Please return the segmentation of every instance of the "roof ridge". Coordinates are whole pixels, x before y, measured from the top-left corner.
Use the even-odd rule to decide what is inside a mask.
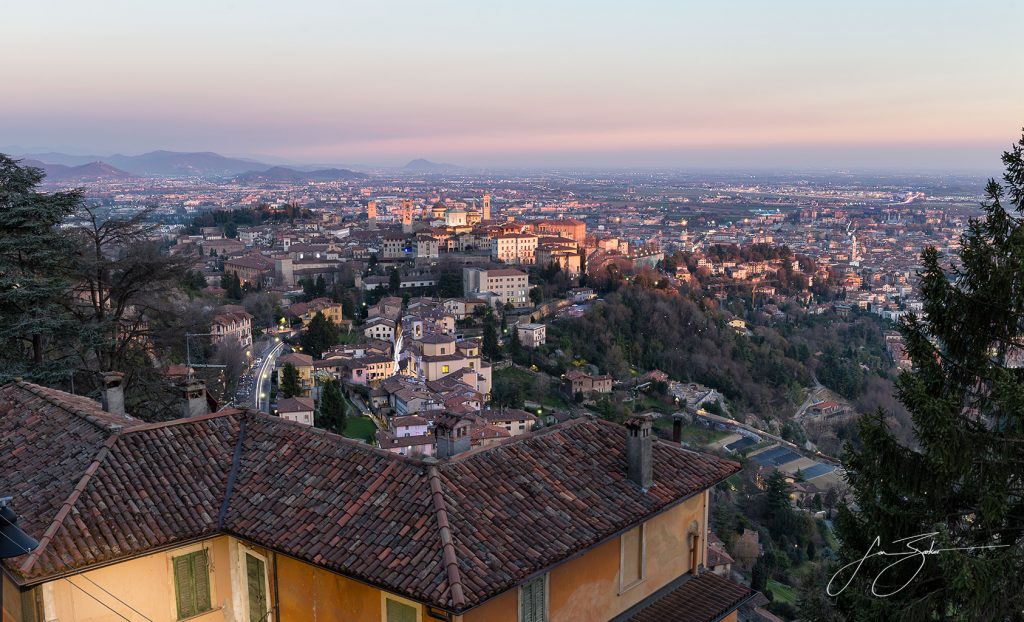
[[[233,452],[232,462],[225,488],[224,498],[219,512],[217,525],[219,530],[223,530],[231,499],[240,467],[243,448],[246,435],[246,417],[239,417],[239,425],[238,434]]]
[[[444,560],[452,603],[453,607],[460,608],[465,606],[466,602],[456,553],[440,481],[440,475],[435,465],[428,465],[427,473],[431,491],[431,496],[438,525],[439,536],[441,540]]]
[[[226,409],[222,409],[215,412],[199,415],[149,423],[143,422],[137,425],[131,426],[124,429],[125,433],[141,432],[182,425],[202,422],[206,420],[240,415],[246,411],[234,411]]]
[[[63,503],[44,534],[40,539],[37,547],[21,565],[18,570],[23,574],[27,574],[38,560],[60,527],[102,463],[106,459],[114,445],[120,437],[120,431],[115,431],[104,443],[68,497]]]
[[[48,393],[49,390],[60,391],[57,389],[53,389],[25,381],[18,380],[14,383],[20,388],[25,390],[48,403],[80,418],[106,432],[116,432],[126,428],[123,424],[108,422],[101,419],[83,409],[63,401]],[[126,423],[139,420],[127,415]],[[83,396],[67,394],[75,398],[90,399]],[[99,403],[96,408],[100,408]]]

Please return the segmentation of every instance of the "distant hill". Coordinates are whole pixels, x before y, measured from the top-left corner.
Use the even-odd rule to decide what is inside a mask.
[[[50,164],[35,160],[22,160],[22,164],[42,168],[46,174],[45,181],[53,183],[72,181],[84,181],[130,179],[135,178],[136,176],[103,162],[97,161],[75,166],[70,166],[59,164]]]
[[[103,160],[128,172],[144,175],[179,176],[196,176],[203,177],[235,175],[268,165],[253,161],[227,157],[211,152],[176,152],[160,150],[136,156],[115,155]]]
[[[145,176],[188,177],[228,177],[254,170],[267,168],[268,164],[246,159],[230,158],[211,152],[179,152],[159,150],[134,156],[118,154],[107,156],[77,156],[57,153],[27,154],[23,157],[53,165],[76,166],[99,162],[104,163],[131,174]]]
[[[417,173],[432,173],[449,172],[461,170],[461,167],[452,164],[442,163],[437,163],[421,158],[412,160],[403,167],[403,171]]]
[[[243,183],[300,183],[355,180],[368,178],[366,174],[356,172],[346,169],[339,169],[335,168],[311,171],[307,172],[285,167],[278,166],[262,171],[249,171],[235,177],[235,181]]]
[[[104,164],[121,173],[139,176],[174,177],[235,178],[241,181],[260,182],[301,183],[311,181],[328,181],[364,179],[367,175],[345,168],[329,168],[324,165],[300,167],[275,166],[254,160],[227,157],[213,152],[180,152],[160,150],[138,155],[117,154],[108,156],[89,155],[85,156],[51,152],[16,156],[50,171],[52,176],[65,174],[61,167],[68,168]],[[96,175],[103,176],[103,171],[95,170]],[[88,170],[83,169],[80,174],[87,174]],[[449,166],[430,163],[433,166]]]

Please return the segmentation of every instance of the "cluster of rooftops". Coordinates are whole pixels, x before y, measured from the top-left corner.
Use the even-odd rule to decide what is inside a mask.
[[[651,438],[652,485],[641,487],[629,476],[626,427],[595,419],[578,419],[445,459],[404,457],[320,430],[256,412],[232,409],[160,424],[107,413],[93,400],[19,381],[0,387],[0,437],[3,443],[0,491],[12,496],[23,529],[41,542],[30,555],[4,561],[10,577],[24,586],[222,534],[232,535],[395,593],[456,613],[472,608],[542,571],[604,542],[699,493],[739,470],[739,464]],[[525,527],[537,537],[522,538]]]

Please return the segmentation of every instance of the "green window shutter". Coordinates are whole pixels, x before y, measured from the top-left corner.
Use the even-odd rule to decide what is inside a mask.
[[[386,622],[417,622],[417,610],[412,606],[386,597]]]
[[[545,577],[541,576],[525,584],[521,588],[520,617],[522,622],[547,622],[545,583]]]
[[[210,577],[208,563],[208,554],[206,550],[202,549],[192,554],[193,562],[193,570],[195,585],[196,604],[197,614],[212,609],[211,596]]]
[[[207,551],[203,549],[192,553],[172,558],[175,586],[178,620],[194,616],[211,609],[211,598]]]
[[[177,610],[178,618],[181,619],[196,615],[194,584],[191,565],[189,556],[186,555],[173,558],[174,575],[176,590]]]
[[[266,574],[265,561],[246,552],[245,556],[246,560],[247,588],[249,609],[249,622],[263,622],[268,610],[268,602],[266,590]]]

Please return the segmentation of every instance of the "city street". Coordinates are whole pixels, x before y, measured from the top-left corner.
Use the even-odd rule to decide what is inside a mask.
[[[239,380],[234,403],[240,406],[249,407],[269,413],[270,374],[274,371],[276,359],[282,352],[285,345],[278,337],[268,337],[253,344],[254,348],[262,346],[263,350],[258,354],[250,368]]]
[[[259,363],[255,368],[254,379],[250,401],[256,409],[268,413],[270,409],[270,390],[271,380],[270,375],[274,372],[276,359],[281,353],[285,344],[276,337],[264,352]]]

